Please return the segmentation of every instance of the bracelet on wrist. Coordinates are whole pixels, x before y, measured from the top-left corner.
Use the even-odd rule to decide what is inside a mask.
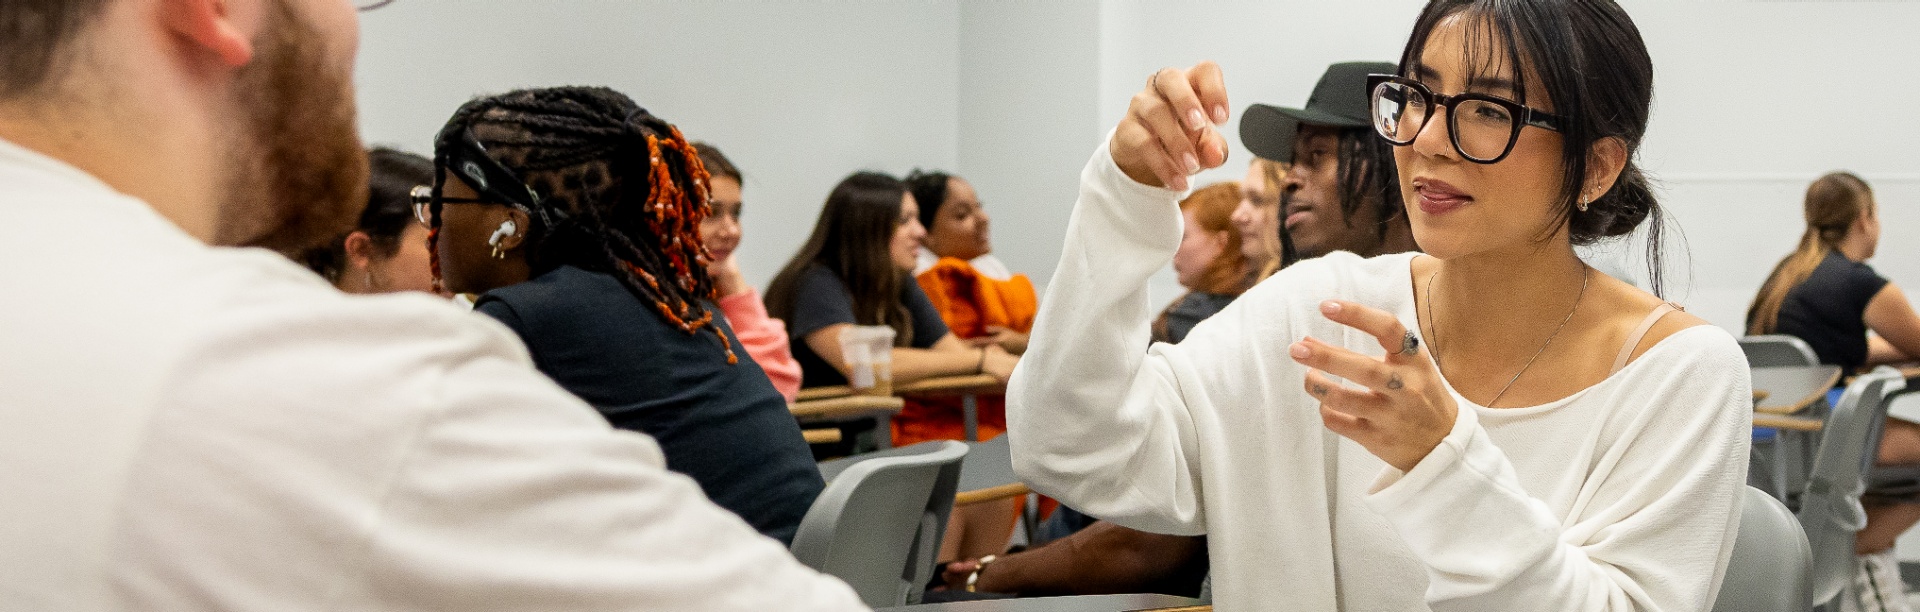
[[[975,567],[968,577],[965,584],[965,590],[968,592],[976,592],[976,586],[979,580],[981,574],[987,566],[997,559],[996,555],[989,554],[976,561]]]

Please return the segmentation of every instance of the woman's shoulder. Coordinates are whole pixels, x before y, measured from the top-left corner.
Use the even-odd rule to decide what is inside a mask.
[[[1615,338],[1611,344],[1616,352],[1625,350],[1625,342],[1635,342],[1629,354],[1629,364],[1654,356],[1654,348],[1671,346],[1672,350],[1660,352],[1663,358],[1684,358],[1688,355],[1713,354],[1723,357],[1730,355],[1744,363],[1744,357],[1732,335],[1679,305],[1631,284],[1605,275],[1597,275],[1601,283],[1600,289],[1610,295],[1604,305],[1613,312],[1605,320],[1609,332],[1602,338]]]
[[[1685,311],[1675,310],[1655,322],[1637,344],[1626,368],[1648,373],[1697,372],[1704,370],[1745,371],[1747,367],[1745,355],[1734,336],[1727,331]]]
[[[803,293],[817,291],[830,290],[847,291],[846,282],[834,271],[825,265],[818,263],[813,263],[802,269],[797,276],[797,290]]]

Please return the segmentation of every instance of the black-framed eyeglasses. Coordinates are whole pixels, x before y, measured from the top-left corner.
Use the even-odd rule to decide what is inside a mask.
[[[1372,118],[1375,130],[1390,143],[1400,147],[1411,144],[1432,117],[1436,107],[1445,108],[1451,143],[1457,153],[1469,161],[1484,164],[1498,163],[1511,152],[1522,128],[1528,126],[1560,132],[1566,119],[1501,97],[1476,93],[1463,93],[1449,96],[1434,93],[1420,82],[1400,76],[1375,74],[1368,77]]]
[[[362,12],[374,10],[384,7],[391,4],[397,0],[355,0],[354,4],[357,10]]]
[[[414,218],[423,226],[431,228],[434,214],[433,205],[434,200],[432,187],[428,185],[417,185],[410,190],[410,196]],[[487,204],[492,202],[478,198],[443,197],[439,198],[442,203],[456,203]]]

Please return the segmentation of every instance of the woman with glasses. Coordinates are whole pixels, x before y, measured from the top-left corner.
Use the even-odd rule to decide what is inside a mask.
[[[386,148],[375,148],[367,154],[370,165],[368,201],[354,230],[308,252],[302,258],[307,266],[346,293],[367,294],[406,291],[430,292],[434,290],[425,223],[417,223],[410,193],[415,186],[432,182],[432,161],[420,156]]]
[[[1213,128],[1228,119],[1226,90],[1216,65],[1157,72],[1085,170],[1064,253],[1041,309],[1031,348],[1010,386],[1009,426],[1016,469],[1033,488],[1096,517],[1159,534],[1206,534],[1220,609],[1257,609],[1285,596],[1288,608],[1326,610],[1706,610],[1728,560],[1745,473],[1751,395],[1744,358],[1730,335],[1580,262],[1573,246],[1625,235],[1644,225],[1657,250],[1659,208],[1634,160],[1651,109],[1652,63],[1632,19],[1609,0],[1436,0],[1421,12],[1395,74],[1375,78],[1368,92],[1377,132],[1391,143],[1414,234],[1423,251],[1364,259],[1340,252],[1286,268],[1192,330],[1183,343],[1137,352],[1147,335],[1146,279],[1167,262],[1180,241],[1176,201],[1191,172],[1225,162],[1225,143]]]
[[[646,433],[658,441],[669,469],[692,476],[708,497],[768,536],[787,543],[824,484],[785,400],[750,357],[719,311],[699,228],[709,213],[709,173],[678,130],[615,91],[599,88],[558,88],[519,91],[472,101],[460,108],[436,139],[434,178],[426,206],[438,276],[450,292],[479,294],[475,308],[517,332],[542,373],[598,409],[615,427]]]

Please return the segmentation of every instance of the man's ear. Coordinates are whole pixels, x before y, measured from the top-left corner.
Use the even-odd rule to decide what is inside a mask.
[[[260,0],[160,0],[157,10],[166,27],[176,36],[192,45],[199,47],[229,67],[238,68],[250,62],[255,52],[253,38],[264,23],[265,4]]]

